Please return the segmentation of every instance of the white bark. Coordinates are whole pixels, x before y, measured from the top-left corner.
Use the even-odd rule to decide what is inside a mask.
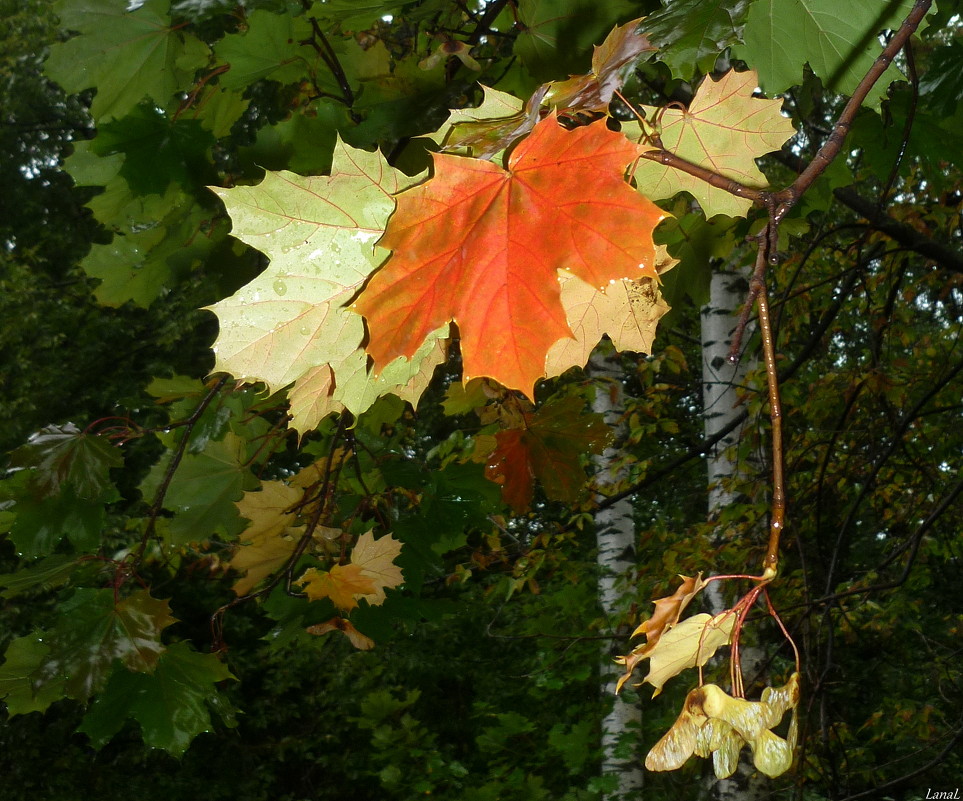
[[[744,381],[748,366],[743,362],[733,364],[728,361],[731,338],[737,319],[737,314],[746,297],[746,273],[738,271],[716,271],[712,275],[709,304],[702,309],[701,331],[703,363],[704,434],[709,439],[730,424],[740,414],[738,388]],[[730,485],[742,470],[734,455],[743,427],[738,425],[717,444],[707,458],[708,478],[708,512],[710,521],[736,499]],[[728,779],[715,782],[711,793],[714,801],[760,801],[768,796],[768,781],[755,770],[744,752],[736,773]],[[721,582],[714,582],[704,591],[711,614],[718,614],[730,605]],[[743,672],[748,682],[752,680],[762,656],[756,648],[743,646],[741,653]],[[724,535],[720,534],[711,546],[718,547]]]
[[[638,750],[638,740],[641,723],[641,707],[615,695],[615,685],[621,671],[612,660],[618,652],[617,639],[603,646],[600,670],[604,703],[612,707],[602,720],[602,774],[617,776],[617,789],[606,797],[606,801],[637,801],[642,798],[643,769]],[[633,582],[636,563],[636,534],[631,500],[626,499],[594,514],[598,551],[598,599],[603,612],[611,624],[605,628],[608,633],[615,633],[626,611],[626,599]],[[597,485],[603,491],[618,484],[625,477],[617,462],[623,431],[624,397],[621,366],[615,353],[610,349],[597,349],[590,361],[589,372],[597,380],[592,410],[601,414],[614,433],[613,443],[594,459]]]

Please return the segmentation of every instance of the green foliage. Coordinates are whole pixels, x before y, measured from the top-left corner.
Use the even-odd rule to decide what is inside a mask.
[[[370,335],[352,303],[388,253],[375,245],[395,210],[393,195],[422,181],[449,111],[481,103],[478,82],[515,95],[495,116],[519,109],[539,84],[588,71],[593,49],[614,26],[651,12],[642,30],[659,50],[642,54],[622,94],[655,125],[691,101],[692,87],[734,58],[755,70],[768,97],[784,92],[798,139],[758,164],[773,187],[786,186],[825,140],[841,108],[880,51],[879,32],[896,28],[913,4],[686,0],[675,3],[399,0],[276,2],[66,0],[51,10],[35,0],[3,0],[0,238],[0,440],[7,455],[0,483],[0,592],[5,638],[0,686],[8,717],[0,726],[0,748],[9,798],[133,798],[279,799],[596,799],[609,790],[600,778],[598,631],[591,522],[600,500],[580,458],[605,440],[598,419],[583,412],[595,385],[578,368],[538,385],[535,408],[488,382],[459,385],[457,347],[441,369],[444,328],[415,357],[374,373],[363,349]],[[843,153],[786,219],[768,278],[782,371],[790,506],[783,574],[770,593],[804,652],[812,707],[825,715],[792,779],[829,798],[861,793],[939,755],[958,725],[960,666],[954,657],[963,611],[955,585],[958,555],[961,287],[959,266],[959,24],[943,6],[914,43],[918,90],[891,66],[856,119]],[[708,220],[682,195],[660,201],[671,216],[655,233],[679,264],[660,278],[671,311],[652,357],[623,356],[626,430],[617,444],[638,527],[639,586],[625,588],[627,608],[667,594],[675,573],[743,573],[760,562],[768,496],[765,376],[753,371],[742,389],[746,421],[733,457],[750,467],[731,480],[732,505],[706,523],[702,430],[699,317],[714,270],[751,263],[743,238],[760,230],[763,210]],[[333,604],[297,595],[303,572],[344,566],[358,536],[373,528],[400,541],[404,585],[340,618]],[[273,521],[283,558],[240,598],[236,557],[250,521],[238,504],[271,481],[297,499]],[[507,431],[542,452],[498,470],[496,440]],[[651,778],[647,798],[691,798],[692,773]],[[927,769],[930,786],[950,786],[962,765],[949,751]],[[651,745],[675,714],[653,706],[638,737]],[[760,629],[776,673],[790,666],[774,627]],[[509,504],[496,476],[520,475],[530,494]],[[631,131],[632,114],[617,100],[610,125]],[[246,387],[206,377],[213,368],[253,383]],[[373,651],[354,650],[353,633],[375,640]],[[478,71],[456,57],[465,44]]]
[[[748,61],[757,69],[763,89],[772,96],[802,82],[803,75],[800,67],[805,64],[821,79],[828,90],[843,94],[851,94],[874,61],[878,51],[876,36],[880,31],[896,28],[913,6],[911,0],[887,3],[883,8],[871,0],[857,0],[844,6],[829,0],[797,0],[777,8],[773,0],[758,0],[751,6],[744,33],[744,44],[733,49],[735,55]],[[890,67],[887,75],[867,98],[866,103],[878,103],[889,84],[901,77],[896,67]]]

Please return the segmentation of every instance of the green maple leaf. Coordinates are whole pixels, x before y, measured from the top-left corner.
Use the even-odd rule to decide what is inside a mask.
[[[171,286],[175,276],[184,274],[202,261],[225,234],[224,228],[202,231],[210,212],[172,183],[163,195],[135,196],[126,181],[118,175],[108,183],[106,192],[94,198],[89,206],[97,218],[108,223],[116,231],[112,241],[104,245],[95,244],[81,263],[87,274],[102,281],[93,292],[101,304],[116,307],[129,301],[146,308],[156,299],[163,289]]]
[[[230,706],[214,686],[217,682],[235,678],[215,654],[201,654],[194,651],[183,641],[170,646],[159,658],[152,674],[136,673],[119,667],[113,672],[103,691],[92,704],[78,729],[90,737],[95,747],[100,748],[115,735],[129,716],[138,722],[146,745],[163,749],[177,756],[183,753],[198,734],[212,729],[210,708],[215,708],[230,726],[233,722]]]
[[[318,60],[317,52],[308,46],[299,46],[300,42],[311,39],[311,26],[307,19],[275,14],[265,10],[258,10],[248,15],[246,32],[225,36],[215,47],[216,55],[231,67],[220,79],[220,84],[228,89],[243,89],[259,80],[267,78],[284,83],[296,82],[309,73],[310,66]]]
[[[195,72],[208,62],[208,49],[205,44],[182,29],[172,28],[168,0],[150,0],[130,12],[125,0],[64,0],[56,6],[63,27],[81,34],[62,43],[53,45],[46,66],[47,74],[70,94],[96,86],[97,92],[90,110],[95,119],[102,121],[123,116],[147,96],[164,108],[175,93],[191,85]]]
[[[7,598],[15,597],[35,591],[48,590],[66,583],[77,564],[77,558],[59,554],[49,556],[35,564],[12,573],[0,575],[0,597]]]
[[[13,453],[11,461],[13,466],[32,469],[30,488],[38,498],[50,498],[68,489],[81,499],[99,499],[113,491],[108,469],[123,466],[123,459],[118,450],[104,438],[82,432],[72,422],[62,426],[49,426],[32,435],[26,444]]]
[[[720,53],[740,40],[750,0],[674,0],[664,8],[646,17],[641,29],[660,49],[659,60],[669,66],[675,76],[687,81],[692,79],[696,69],[705,74],[711,72]]]
[[[327,19],[340,23],[345,29],[362,30],[369,28],[384,16],[397,12],[405,6],[412,4],[412,0],[323,0],[323,2],[315,3],[310,11],[322,18]]]
[[[0,698],[4,698],[10,716],[32,712],[43,712],[55,701],[63,697],[63,681],[43,681],[42,667],[49,652],[49,646],[36,634],[12,640],[6,651],[4,663],[0,667]]]
[[[245,441],[235,434],[227,433],[223,440],[207,442],[202,452],[195,454],[189,453],[184,456],[168,487],[164,497],[164,507],[177,513],[169,524],[169,543],[175,546],[207,540],[215,532],[234,536],[245,528],[234,503],[242,498],[245,479],[249,474],[244,465],[246,458]],[[140,488],[147,498],[152,499],[167,469],[167,460],[160,460]]]
[[[304,431],[330,411],[346,408],[359,415],[379,395],[406,385],[422,371],[425,359],[438,359],[438,352],[430,345],[403,366],[387,365],[378,380],[371,376],[361,345],[365,333],[361,317],[346,306],[388,252],[376,245],[395,206],[392,195],[416,181],[389,167],[380,154],[357,150],[339,141],[335,147],[331,176],[303,177],[287,172],[269,172],[258,186],[213,190],[222,198],[234,222],[233,235],[271,257],[268,269],[234,295],[209,308],[219,317],[220,332],[214,347],[218,359],[215,367],[245,381],[264,381],[273,392],[296,381],[291,400],[297,407],[295,426]],[[447,327],[440,328],[434,338],[447,337]]]
[[[10,538],[16,546],[18,555],[28,559],[52,553],[65,536],[78,552],[96,552],[100,544],[106,520],[106,513],[103,500],[87,501],[77,498],[71,491],[55,497],[40,500],[30,497],[19,499],[13,509],[16,516],[10,528]]]
[[[203,129],[200,122],[193,120],[173,121],[151,104],[141,104],[122,119],[109,122],[100,126],[91,151],[105,157],[123,154],[124,160],[119,172],[136,195],[163,194],[173,181],[191,187],[197,173],[206,166],[206,150],[215,143],[213,135]]]
[[[168,602],[152,598],[146,590],[138,590],[115,604],[113,589],[82,589],[77,590],[59,609],[61,615],[59,623],[43,637],[50,649],[39,672],[40,684],[62,684],[67,697],[85,701],[103,685],[115,660],[119,660],[132,671],[151,672],[165,647],[160,640],[161,631],[176,621],[169,613]]]
[[[852,0],[842,3],[837,0],[759,0],[752,4],[744,32],[744,46],[734,48],[734,56],[748,61],[758,72],[760,85],[770,97],[803,82],[803,65],[808,64],[827,89],[844,94],[851,94],[870,68],[881,50],[877,35],[881,30],[898,28],[913,6],[913,0],[881,3],[877,0]],[[902,77],[898,69],[891,64],[864,102],[868,105],[878,104],[891,82]]]

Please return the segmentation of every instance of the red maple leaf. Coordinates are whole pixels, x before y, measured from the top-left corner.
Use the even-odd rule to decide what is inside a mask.
[[[428,334],[452,319],[459,327],[465,379],[484,375],[532,396],[535,382],[545,374],[545,354],[555,341],[572,336],[561,303],[557,270],[566,269],[598,288],[625,277],[656,276],[652,230],[666,215],[623,181],[624,169],[638,154],[630,141],[599,123],[566,132],[552,116],[545,119],[512,151],[506,170],[491,162],[435,153],[433,179],[398,195],[398,206],[380,243],[394,252],[357,300],[356,309],[367,318],[370,340],[367,350],[379,367],[399,356],[411,357]]]

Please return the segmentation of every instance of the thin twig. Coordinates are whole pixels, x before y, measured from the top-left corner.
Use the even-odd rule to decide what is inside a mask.
[[[226,383],[229,377],[225,375],[218,380],[184,423],[185,430],[181,439],[173,453],[164,475],[158,487],[148,515],[148,521],[138,547],[134,552],[131,562],[135,566],[139,565],[143,558],[147,544],[154,534],[156,527],[156,522],[162,510],[165,497],[177,469],[189,443],[193,429],[204,412]]]

